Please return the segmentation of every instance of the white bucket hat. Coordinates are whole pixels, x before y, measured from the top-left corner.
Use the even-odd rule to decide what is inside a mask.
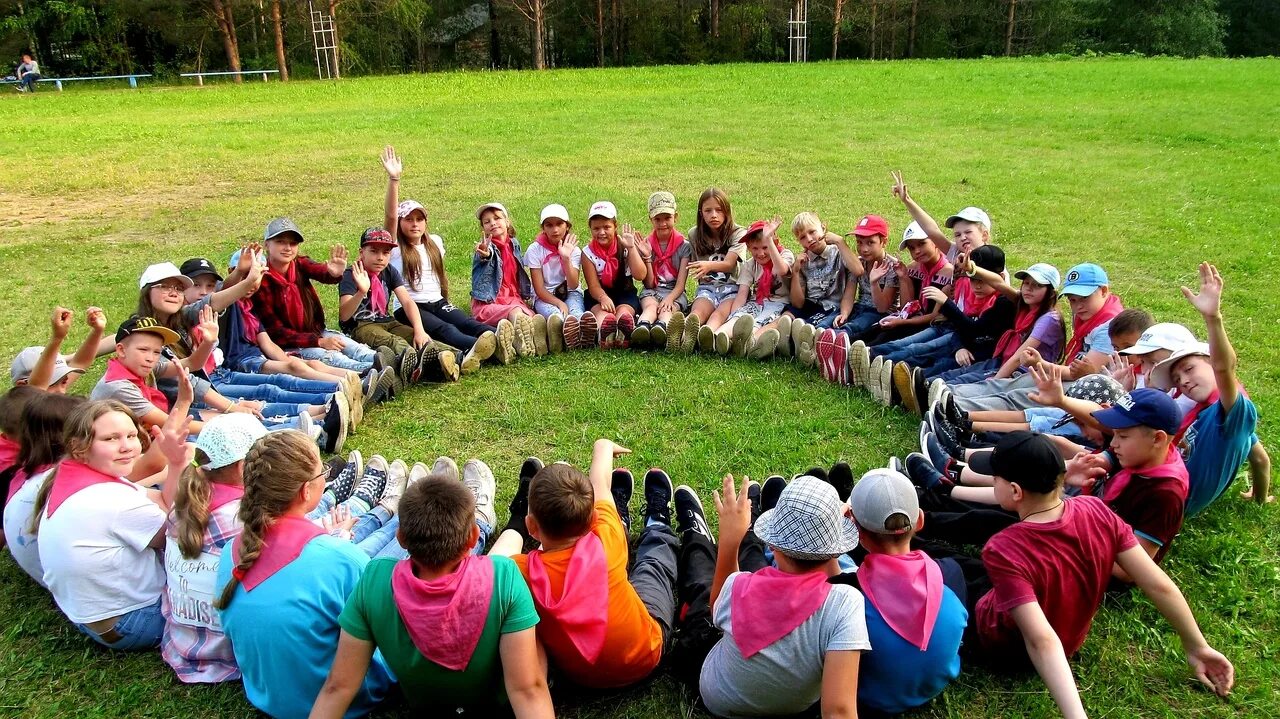
[[[783,491],[775,508],[765,511],[756,521],[754,531],[760,539],[788,557],[803,560],[819,560],[830,559],[854,549],[858,543],[858,529],[836,491],[830,484],[810,476],[802,476],[791,482]]]

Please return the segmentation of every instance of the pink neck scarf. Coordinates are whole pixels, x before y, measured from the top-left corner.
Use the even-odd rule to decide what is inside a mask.
[[[539,233],[536,238],[536,242],[553,255],[558,256],[559,250],[558,244],[553,241],[544,233]]]
[[[859,568],[858,574],[859,584],[868,601],[874,606],[889,627],[902,638],[923,651],[927,649],[941,604],[944,582],[940,567],[922,551],[917,550],[904,555],[868,554]]]
[[[387,289],[381,278],[381,273],[369,273],[370,287],[369,298],[371,311],[378,317],[383,317],[388,314],[387,310],[389,298]]]
[[[792,632],[821,608],[832,588],[824,572],[810,572],[803,574],[790,574],[773,567],[766,567],[753,573],[737,576],[732,587],[731,606],[733,639],[744,658],[748,658]]]
[[[238,501],[243,497],[244,491],[244,487],[219,483],[211,483],[211,493],[209,505],[209,511],[211,512],[234,501]]]
[[[609,245],[603,245],[593,238],[588,247],[596,257],[604,261],[605,267],[600,273],[600,281],[602,286],[606,288],[612,288],[620,266],[619,249],[616,238],[611,241]]]
[[[118,483],[131,487],[135,487],[131,483],[119,477],[108,475],[76,460],[65,459],[58,465],[46,506],[46,517],[51,518],[59,507],[74,494],[88,487],[98,484]]]
[[[1115,294],[1110,294],[1105,301],[1103,307],[1088,321],[1081,323],[1077,321],[1074,315],[1072,319],[1073,323],[1072,337],[1068,343],[1063,358],[1065,363],[1070,364],[1083,349],[1084,342],[1090,332],[1119,314],[1124,308],[1120,297]]]
[[[1134,474],[1150,477],[1172,478],[1179,481],[1181,494],[1184,501],[1189,490],[1189,476],[1182,458],[1175,445],[1171,443],[1163,463],[1155,467],[1143,469],[1123,469],[1115,474],[1104,484],[1102,498],[1105,502],[1110,503],[1120,496],[1132,480]]]
[[[594,663],[602,651],[606,636],[608,612],[608,569],[603,544],[595,532],[589,532],[578,540],[573,549],[560,598],[553,597],[550,579],[542,559],[542,550],[535,550],[528,555],[528,571],[531,594],[540,614],[549,614],[556,621],[543,624],[540,630],[562,632],[588,663]]]
[[[494,568],[489,557],[468,555],[455,572],[432,580],[422,580],[415,576],[411,559],[398,562],[392,572],[392,593],[398,612],[415,647],[428,660],[453,671],[463,671],[469,663],[486,625],[494,587]]]
[[[169,403],[167,397],[143,378],[137,375],[123,365],[118,358],[112,358],[108,362],[103,381],[110,382],[124,380],[136,386],[147,400],[156,407],[167,413],[169,409]]]
[[[259,556],[247,572],[241,572],[238,567],[233,570],[233,576],[240,581],[246,592],[251,591],[267,579],[299,557],[306,544],[317,537],[325,534],[324,530],[303,517],[281,516],[275,520],[266,531]],[[232,550],[232,561],[238,564],[241,539],[236,541]]]

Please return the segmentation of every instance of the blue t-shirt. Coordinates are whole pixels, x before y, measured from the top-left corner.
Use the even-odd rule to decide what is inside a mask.
[[[1097,352],[1108,356],[1115,352],[1110,336],[1110,319],[1092,330],[1086,336],[1079,354],[1075,357],[1064,357],[1064,363],[1069,364],[1076,359],[1082,358],[1090,352]]]
[[[886,624],[880,613],[870,601],[864,602],[867,630],[873,649],[862,654],[859,671],[858,698],[859,705],[895,715],[925,704],[941,693],[960,674],[961,664],[958,653],[968,617],[964,604],[949,587],[944,587],[941,605],[927,648],[923,652],[905,640]]]
[[[1247,457],[1253,443],[1258,417],[1256,406],[1241,393],[1225,417],[1221,402],[1216,402],[1202,411],[1185,434],[1180,448],[1189,474],[1190,483],[1185,512],[1188,517],[1197,514],[1224,493]]]
[[[254,706],[278,719],[306,718],[326,679],[336,652],[340,632],[338,618],[370,558],[351,543],[325,535],[308,542],[298,557],[249,592],[239,585],[228,608],[220,612],[222,624],[242,673],[246,696]],[[384,697],[393,680],[380,654],[375,653],[362,687],[353,700],[346,717],[364,716]],[[220,562],[217,581],[218,595],[231,577],[233,561]]]

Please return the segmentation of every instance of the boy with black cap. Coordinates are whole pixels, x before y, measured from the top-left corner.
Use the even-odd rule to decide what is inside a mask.
[[[1045,682],[1058,707],[1067,718],[1086,716],[1067,660],[1081,648],[1117,564],[1134,581],[1179,634],[1188,661],[1197,679],[1224,697],[1234,684],[1234,669],[1229,660],[1208,645],[1178,588],[1138,545],[1132,529],[1096,497],[1063,498],[1064,463],[1052,443],[1041,434],[1016,432],[1006,435],[989,455],[989,472],[995,476],[995,492],[1001,507],[1018,515],[1018,522],[993,536],[982,549],[982,560],[993,589],[976,600],[974,615],[975,650],[1007,667],[1023,651]]]
[[[390,262],[392,252],[397,246],[396,240],[383,228],[369,227],[361,235],[359,259],[345,270],[339,283],[339,311],[340,329],[357,341],[375,348],[388,347],[397,355],[400,378],[403,382],[413,383],[423,379],[434,381],[458,381],[460,369],[456,350],[431,339],[423,329],[418,308],[405,285],[402,275]],[[397,297],[410,325],[401,324],[393,314],[390,298],[393,294]]]

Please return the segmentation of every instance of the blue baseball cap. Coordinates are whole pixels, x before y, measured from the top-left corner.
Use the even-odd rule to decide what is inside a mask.
[[[1182,413],[1175,402],[1166,392],[1151,388],[1143,388],[1117,397],[1115,402],[1110,408],[1093,412],[1092,416],[1104,426],[1113,429],[1125,429],[1141,425],[1160,430],[1172,435],[1178,431],[1182,418]]]
[[[1072,267],[1067,273],[1064,285],[1060,291],[1062,295],[1090,296],[1100,287],[1109,286],[1109,279],[1105,271],[1098,265],[1091,263],[1084,263]]]

